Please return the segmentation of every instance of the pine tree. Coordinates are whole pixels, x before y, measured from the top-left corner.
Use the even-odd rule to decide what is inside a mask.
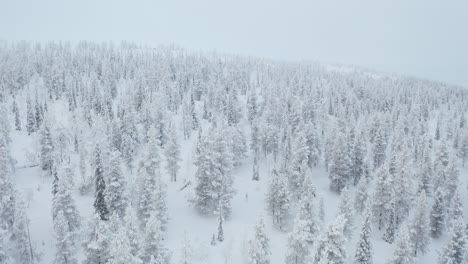
[[[442,252],[438,260],[438,264],[444,264],[448,263],[459,264],[465,263],[464,260],[467,249],[466,248],[466,225],[463,219],[458,219],[454,221],[450,230],[447,241],[446,241]]]
[[[254,155],[253,169],[252,180],[257,181],[259,181],[260,177],[259,176],[259,170],[258,159],[256,155]]]
[[[25,207],[24,202],[19,198],[16,202],[14,219],[14,223],[12,232],[12,236],[15,244],[15,249],[17,253],[16,263],[21,264],[31,264],[36,263],[35,252],[30,243],[29,220],[26,215]]]
[[[256,117],[257,115],[257,98],[256,93],[254,88],[253,87],[250,91],[247,101],[247,105],[248,119],[251,124]]]
[[[273,217],[273,224],[281,230],[286,220],[289,215],[290,204],[290,200],[291,200],[288,186],[287,177],[283,174],[278,173],[276,170],[273,170],[267,194],[267,200],[268,208],[271,213]]]
[[[430,231],[429,220],[427,212],[427,206],[426,195],[423,189],[420,194],[416,202],[416,206],[414,214],[409,227],[410,237],[412,244],[414,248],[414,255],[417,256],[417,253],[425,254],[428,250],[428,248],[430,241],[430,236],[429,238]]]
[[[156,212],[161,227],[165,230],[167,223],[168,218],[167,213],[167,209],[166,198],[167,196],[166,185],[161,178],[158,170],[155,174],[151,175],[148,173],[148,169],[143,168],[140,172],[142,180],[139,193],[139,197],[138,201],[139,205],[137,210],[139,217],[143,223],[148,220],[152,212]]]
[[[156,213],[152,213],[146,223],[143,245],[142,257],[143,263],[148,263],[152,257],[157,259],[161,258],[165,261],[159,263],[164,264],[169,263],[170,256],[168,250],[164,247],[163,242],[162,230],[161,223]]]
[[[82,244],[84,251],[85,258],[82,264],[107,264],[109,257],[109,252],[110,236],[108,228],[106,221],[101,220],[100,215],[96,213],[92,217],[89,222],[87,231],[86,236]]]
[[[21,131],[21,122],[19,110],[16,100],[16,98],[13,102],[13,112],[15,116],[15,128],[17,131]]]
[[[364,137],[362,133],[360,136],[356,137],[356,141],[352,147],[351,156],[351,165],[350,172],[351,176],[350,177],[354,185],[355,185],[359,182],[360,182],[362,176],[364,176],[366,168],[364,167],[366,166],[365,161],[366,151],[364,143]]]
[[[218,221],[218,226],[217,239],[219,242],[223,242],[224,240],[223,222],[223,216],[222,212],[219,212]]]
[[[383,235],[383,240],[391,244],[394,242],[395,236],[397,229],[396,217],[395,198],[392,198],[391,202],[389,203],[387,213],[386,220],[385,231]]]
[[[390,210],[389,205],[392,200],[394,195],[393,182],[392,175],[388,171],[386,164],[376,170],[376,174],[377,180],[374,186],[375,190],[374,189],[372,208],[372,214],[377,222],[379,231],[386,226]]]
[[[80,215],[75,202],[74,198],[72,194],[72,187],[73,185],[72,180],[74,176],[71,168],[68,163],[64,163],[60,169],[58,175],[57,190],[53,197],[52,206],[52,215],[54,220],[57,217],[59,212],[62,212],[62,215],[67,224],[67,235],[66,239],[74,241],[81,225],[80,220]],[[56,222],[59,222],[58,218]]]
[[[11,177],[11,170],[10,159],[11,159],[7,144],[4,139],[0,139],[0,225],[6,227],[6,229],[11,230],[13,226],[15,217],[14,218],[15,212],[16,197],[14,188]]]
[[[307,263],[307,259],[310,253],[309,250],[309,246],[307,242],[308,238],[307,229],[307,223],[299,219],[296,219],[294,225],[293,231],[289,234],[288,239],[287,250],[285,262],[287,264],[303,264]]]
[[[356,250],[354,257],[354,264],[373,264],[373,252],[370,238],[372,230],[371,223],[371,212],[368,208],[364,214],[364,220],[361,228],[361,232],[359,238]]]
[[[244,134],[241,129],[237,126],[232,126],[229,128],[228,135],[229,139],[230,151],[232,158],[233,166],[236,167],[240,166],[242,163],[243,159],[247,157],[246,153],[247,151],[247,143],[246,138]]]
[[[342,191],[341,193],[339,207],[338,205],[339,212],[338,214],[343,216],[345,220],[344,227],[343,231],[347,238],[349,238],[352,236],[354,225],[354,216],[352,200],[350,196],[350,192],[348,188],[346,186]]]
[[[441,187],[439,187],[436,191],[434,199],[434,201],[430,214],[430,220],[431,236],[434,238],[439,238],[442,234],[445,222],[445,210],[446,212],[445,203],[445,198],[444,200],[445,195]]]
[[[136,257],[139,253],[141,240],[140,242],[140,233],[138,228],[137,227],[137,218],[135,213],[131,206],[127,206],[127,207],[123,221],[125,230],[126,230],[126,236],[128,237],[130,246],[131,248],[131,254],[135,255]]]
[[[30,134],[36,131],[36,121],[34,115],[34,109],[32,106],[30,97],[28,95],[27,102],[27,119],[26,123],[28,134],[29,136]]]
[[[320,143],[318,135],[317,136],[316,126],[314,122],[309,122],[309,121],[305,123],[304,131],[305,133],[306,143],[307,145],[309,150],[308,155],[308,166],[310,167],[316,167],[320,159],[321,154]]]
[[[374,137],[373,154],[372,152],[374,164],[374,169],[378,168],[379,167],[383,164],[385,160],[386,142],[386,141],[383,129],[381,123],[377,123],[379,124],[376,130],[375,139]]]
[[[106,184],[104,179],[104,175],[103,166],[101,158],[101,150],[98,144],[95,150],[95,200],[93,205],[97,214],[99,215],[101,220],[107,220],[109,212],[108,210],[108,206],[105,199],[106,188]]]
[[[121,164],[120,154],[116,149],[110,153],[110,165],[109,172],[107,176],[107,183],[105,191],[105,199],[108,209],[110,215],[115,213],[121,217],[123,217],[128,203],[128,198],[125,189],[126,185],[126,181],[122,171]]]
[[[199,153],[196,158],[195,164],[198,168],[195,175],[197,182],[195,188],[195,196],[192,201],[199,212],[203,214],[212,214],[222,205],[222,211],[226,216],[230,216],[231,208],[230,202],[234,194],[233,183],[233,179],[231,174],[232,164],[232,153],[230,153],[227,142],[220,131],[211,131],[210,135],[203,138],[199,146]]]
[[[368,179],[364,177],[362,177],[357,185],[354,201],[354,207],[358,213],[362,213],[364,210],[369,198],[368,190],[369,186]]]
[[[349,174],[350,170],[349,166],[350,162],[349,161],[348,154],[343,146],[345,146],[345,139],[343,133],[338,132],[332,152],[329,168],[330,190],[337,192],[341,192],[341,191],[349,182]]]
[[[56,248],[57,248],[55,257],[54,264],[74,264],[78,263],[74,255],[75,253],[74,245],[73,241],[74,234],[70,230],[68,223],[63,211],[59,210],[57,214],[54,219],[54,228],[56,240]]]
[[[54,165],[54,146],[52,137],[50,124],[49,121],[47,121],[43,123],[43,124],[40,131],[40,162],[42,170],[47,171],[51,176],[52,172],[52,169]]]
[[[337,264],[344,264],[347,257],[346,250],[345,246],[346,240],[344,233],[343,234],[344,225],[346,221],[344,217],[340,215],[336,219],[334,223],[330,225],[325,233],[321,237],[318,244],[316,254],[314,258],[314,264],[330,263]]]
[[[402,226],[398,234],[398,236],[396,242],[396,246],[395,250],[393,254],[393,257],[389,263],[390,264],[410,264],[414,262],[413,253],[413,249],[411,243],[409,234],[408,229],[406,226]]]
[[[307,236],[307,242],[312,243],[314,242],[314,239],[320,231],[320,222],[317,215],[318,215],[315,203],[314,204],[315,196],[315,188],[312,184],[310,178],[311,180],[310,174],[306,178],[304,182],[301,198],[299,202],[298,211],[296,218],[304,222],[306,226],[304,230]]]
[[[109,259],[107,264],[139,264],[143,262],[136,256],[132,254],[132,250],[130,242],[125,229],[121,228],[117,232],[113,238],[110,242],[109,249]]]
[[[265,229],[265,225],[263,219],[264,218],[260,218],[256,224],[254,238],[250,242],[250,246],[248,254],[248,264],[270,264],[270,257],[271,253],[269,243],[269,239],[266,234]]]
[[[292,156],[290,165],[291,167],[291,173],[289,177],[289,184],[291,189],[296,193],[304,181],[305,168],[308,167],[309,148],[306,141],[305,133],[303,129],[297,131],[297,133],[294,138],[292,144],[292,151],[293,149]]]
[[[177,179],[177,172],[179,171],[180,167],[178,163],[180,162],[180,146],[177,140],[177,134],[173,126],[169,126],[168,139],[167,143],[166,144],[165,151],[167,163],[167,167],[166,167],[168,172],[171,177],[171,181],[176,181]]]

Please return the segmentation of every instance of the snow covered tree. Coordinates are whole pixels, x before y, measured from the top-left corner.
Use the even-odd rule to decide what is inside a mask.
[[[253,87],[250,91],[250,92],[247,99],[247,105],[248,119],[251,124],[255,118],[256,118],[258,110],[257,101],[257,96],[254,88]]]
[[[316,254],[314,258],[314,264],[320,264],[324,263],[335,264],[344,264],[347,257],[345,244],[346,240],[345,236],[343,232],[346,219],[341,215],[336,218],[334,223],[330,225],[325,233],[321,237],[318,243],[317,248]]]
[[[361,177],[365,176],[366,164],[365,158],[366,154],[365,139],[363,134],[359,135],[361,136],[357,136],[354,145],[352,146],[351,155],[351,159],[350,164],[351,162],[350,173],[350,177],[354,185],[356,185],[361,179]]]
[[[371,240],[371,234],[372,230],[371,223],[371,212],[368,208],[364,214],[364,220],[362,225],[361,230],[354,257],[354,264],[373,264],[373,254]]]
[[[56,240],[56,248],[57,248],[55,257],[54,264],[74,264],[78,263],[75,256],[75,252],[74,243],[73,244],[75,234],[70,231],[69,225],[63,211],[59,210],[57,214],[54,219],[54,228]]]
[[[247,149],[247,142],[244,134],[242,130],[237,126],[231,126],[229,129],[228,133],[230,134],[226,135],[230,138],[229,142],[230,148],[230,152],[232,156],[233,160],[232,160],[234,168],[235,167],[237,167],[241,165],[243,159],[247,157],[246,155]]]
[[[430,236],[429,238],[430,231],[429,220],[427,211],[427,207],[426,194],[422,190],[416,202],[416,206],[414,214],[409,227],[410,237],[412,244],[414,248],[414,255],[417,256],[417,253],[425,254],[428,250],[428,248],[430,241]]]
[[[320,143],[319,138],[317,134],[316,127],[315,123],[307,121],[304,125],[304,131],[307,145],[309,150],[307,160],[308,158],[308,166],[310,167],[316,167],[320,159],[321,153]]]
[[[287,264],[306,264],[308,257],[310,253],[309,246],[307,241],[308,239],[308,235],[307,231],[308,225],[305,221],[296,218],[294,225],[293,231],[288,235],[288,240],[286,257],[285,262]]]
[[[28,135],[32,135],[30,134],[36,131],[36,122],[34,114],[34,109],[32,105],[30,97],[28,95],[27,102],[27,118],[26,125],[28,133]]]
[[[368,179],[364,177],[362,177],[358,182],[355,194],[354,203],[354,207],[358,213],[362,213],[364,211],[365,207],[368,202],[369,196],[368,192],[369,184]]]
[[[389,262],[389,264],[410,264],[414,262],[413,251],[413,246],[412,248],[409,232],[407,227],[403,225],[400,229],[396,242],[396,247],[392,258]]]
[[[138,228],[137,218],[135,213],[131,206],[127,206],[123,220],[125,231],[126,229],[126,234],[129,240],[129,244],[131,248],[131,253],[135,256],[137,256],[140,250],[140,233]]]
[[[259,170],[258,159],[256,155],[254,155],[253,169],[252,180],[257,181],[259,181],[260,177],[259,176]]]
[[[283,174],[273,169],[272,173],[267,194],[267,200],[268,208],[271,213],[273,217],[273,224],[281,230],[285,222],[289,215],[291,197],[290,196],[287,177]]]
[[[265,225],[263,219],[264,218],[260,218],[256,224],[254,238],[250,241],[250,245],[248,255],[248,264],[270,264],[270,257],[271,253],[269,243],[269,237],[268,239],[265,229]]]
[[[133,168],[132,164],[136,155],[135,156],[138,146],[138,136],[136,127],[135,123],[136,119],[133,111],[130,106],[127,110],[128,110],[122,118],[121,127],[121,151],[123,160],[129,168]]]
[[[446,241],[442,252],[438,259],[438,263],[441,264],[451,263],[456,264],[460,264],[464,263],[465,253],[467,251],[466,246],[466,225],[463,219],[459,219],[454,221],[450,230],[447,241]]]
[[[375,221],[377,221],[379,230],[386,226],[387,222],[389,219],[389,213],[392,208],[390,208],[390,204],[392,200],[394,195],[393,182],[392,175],[388,171],[386,164],[376,170],[376,182],[374,186],[375,190],[374,191],[372,205],[372,214],[374,217]]]
[[[143,262],[140,259],[132,253],[132,248],[128,237],[125,228],[120,228],[114,236],[110,242],[109,249],[109,258],[107,264],[139,264]]]
[[[40,131],[40,162],[42,170],[47,171],[51,176],[52,174],[52,169],[54,165],[54,147],[51,130],[50,122],[47,119],[42,125]]]
[[[15,118],[15,128],[17,131],[21,131],[21,122],[19,110],[16,100],[17,99],[14,99],[13,104],[13,111]]]
[[[85,258],[82,264],[107,264],[109,257],[109,245],[111,240],[108,228],[106,221],[103,221],[98,213],[97,213],[92,216],[89,222],[87,232],[84,240],[82,244],[84,251]]]
[[[224,237],[223,224],[223,216],[222,212],[219,212],[218,218],[217,223],[218,221],[217,239],[220,242],[224,241]]]
[[[169,264],[170,256],[168,251],[163,244],[163,240],[161,223],[156,213],[152,213],[146,223],[144,238],[142,247],[142,257],[143,263],[149,263],[152,257],[156,259],[160,258],[164,261],[159,263],[163,264]]]
[[[95,198],[93,206],[94,206],[96,213],[100,215],[101,220],[107,220],[109,212],[108,207],[105,196],[106,190],[106,185],[104,177],[104,173],[103,166],[101,158],[101,148],[96,144],[95,153],[95,193],[94,198]]]
[[[11,177],[11,165],[10,161],[11,159],[7,143],[4,139],[0,139],[0,225],[7,229],[11,230],[14,223],[16,197],[14,188]]]
[[[0,263],[5,264],[14,264],[14,261],[12,257],[8,254],[6,245],[5,241],[8,236],[5,230],[0,229]]]
[[[308,167],[308,162],[309,148],[307,144],[304,130],[299,130],[295,136],[292,142],[292,154],[291,161],[289,165],[291,169],[291,173],[290,173],[289,178],[290,184],[289,182],[290,187],[294,192],[298,191],[304,181],[304,176],[306,167]]]
[[[376,132],[375,137],[373,143],[374,143],[373,148],[373,153],[372,153],[374,164],[374,169],[378,168],[379,167],[384,163],[386,156],[385,157],[386,145],[386,140],[384,132],[381,124],[379,121],[378,125],[379,124],[375,132]]]
[[[335,143],[332,150],[332,154],[330,160],[329,168],[330,190],[337,192],[341,192],[341,191],[349,182],[349,176],[350,170],[349,165],[350,163],[348,154],[346,148],[342,147],[346,145],[345,138],[342,132],[338,132],[336,136]]]
[[[393,197],[391,201],[388,205],[388,208],[386,218],[385,227],[385,231],[383,235],[383,240],[391,244],[394,242],[395,236],[398,228],[396,218],[396,207],[395,198]]]
[[[74,241],[81,225],[80,220],[80,215],[75,202],[74,198],[72,194],[72,180],[74,176],[73,171],[68,163],[63,163],[61,168],[59,170],[58,175],[57,190],[53,197],[52,206],[52,215],[54,220],[57,216],[60,211],[67,224],[67,230],[66,239]],[[59,222],[58,218],[56,221]]]
[[[434,201],[430,214],[430,220],[431,236],[434,238],[439,238],[442,234],[444,228],[445,222],[446,207],[444,206],[446,205],[444,197],[445,197],[445,193],[440,186],[436,191],[434,199]]]
[[[352,201],[349,190],[346,186],[342,191],[341,193],[340,200],[338,208],[339,211],[338,214],[343,216],[345,220],[344,227],[343,231],[347,238],[349,238],[352,236],[354,225],[354,213]]]
[[[230,153],[228,143],[220,131],[214,130],[207,136],[203,138],[200,144],[199,153],[196,158],[195,164],[198,168],[195,175],[197,182],[195,188],[195,196],[192,201],[199,212],[203,214],[212,214],[218,209],[221,204],[224,215],[229,216],[231,209],[230,202],[234,194],[233,183],[233,179],[231,174],[232,164],[232,153]]]
[[[107,183],[105,191],[105,199],[108,209],[110,215],[115,213],[123,218],[128,202],[127,194],[125,189],[126,185],[126,181],[125,177],[122,172],[120,154],[116,149],[110,153],[110,163],[109,172],[107,176]]]
[[[180,156],[180,145],[177,140],[177,134],[173,126],[169,126],[168,136],[168,140],[165,147],[165,151],[167,164],[167,168],[166,166],[168,172],[171,177],[171,181],[176,181],[177,179],[177,172],[178,172],[180,168],[179,163],[181,159]]]
[[[36,262],[35,251],[32,247],[30,243],[29,220],[26,215],[25,207],[24,203],[21,199],[17,199],[15,208],[14,223],[12,233],[12,237],[14,242],[16,254],[16,263],[21,264],[32,264]]]

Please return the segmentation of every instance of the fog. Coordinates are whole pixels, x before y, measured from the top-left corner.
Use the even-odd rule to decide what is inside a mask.
[[[286,60],[310,60],[322,62],[357,65],[386,72],[391,72],[462,85],[468,88],[468,1],[399,0],[387,1],[364,0],[360,1],[274,1],[270,0],[248,1],[209,1],[205,0],[191,1],[62,1],[56,0],[34,1],[16,1],[0,0],[0,40],[60,40],[76,42],[80,40],[111,41],[128,40],[151,45],[174,43],[190,50],[216,51]]]

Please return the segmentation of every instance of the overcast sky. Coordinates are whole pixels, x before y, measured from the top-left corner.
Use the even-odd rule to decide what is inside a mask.
[[[357,65],[382,71],[399,73],[468,86],[468,0],[341,0],[306,1],[244,0],[225,1],[221,0],[161,1],[84,0],[78,1],[56,0],[0,0],[0,39],[11,40],[67,40],[75,42],[80,40],[113,41],[127,40],[149,44],[177,44],[190,50],[208,50],[289,60],[306,60]]]

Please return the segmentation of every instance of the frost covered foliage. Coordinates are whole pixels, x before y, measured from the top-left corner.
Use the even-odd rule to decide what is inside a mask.
[[[118,45],[86,42],[73,44],[51,42],[46,44],[0,42],[0,262],[25,263],[244,263],[385,263],[431,262],[438,258],[440,263],[459,263],[468,256],[462,223],[466,223],[468,140],[468,89],[435,82],[382,74],[362,69],[305,63],[283,62],[213,53],[192,53],[174,46],[151,48],[125,42]],[[255,215],[267,216],[253,228]]]

